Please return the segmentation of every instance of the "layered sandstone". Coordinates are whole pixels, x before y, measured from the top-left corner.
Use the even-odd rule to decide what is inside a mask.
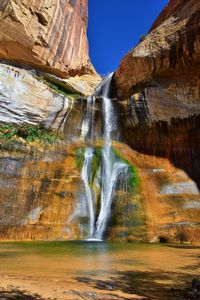
[[[79,234],[78,224],[74,224],[68,223],[75,207],[75,200],[77,191],[80,184],[80,179],[73,154],[66,148],[49,147],[47,148],[35,146],[25,147],[21,146],[21,151],[19,146],[18,151],[14,150],[9,152],[0,150],[0,176],[1,188],[0,205],[1,209],[0,234],[0,239],[18,239],[22,240],[33,239],[71,239],[78,238]]]
[[[63,131],[67,120],[76,112],[76,122],[75,127],[78,132],[76,136],[80,137],[81,126],[86,106],[86,98],[82,95],[92,93],[95,86],[98,82],[98,77],[87,75],[71,77],[69,79],[63,80],[50,74],[43,74],[46,78],[37,75],[39,74],[33,70],[27,70],[0,63],[0,124],[5,123],[19,125],[41,125],[46,128],[51,128]],[[67,126],[69,131],[73,128],[71,123],[67,121]]]
[[[88,5],[87,0],[78,0],[74,1],[70,0],[52,0],[48,1],[40,0],[29,1],[25,0],[3,0],[0,4],[0,59],[8,61],[12,61],[16,63],[30,65],[49,72],[61,77],[65,78],[69,76],[80,75],[94,72],[89,60],[88,51],[88,44],[86,34],[88,15]]]
[[[4,123],[20,125],[41,125],[47,128],[63,129],[66,117],[72,109],[74,101],[73,97],[66,97],[63,95],[56,92],[46,84],[36,78],[36,73],[3,64],[0,64],[0,123]]]
[[[199,233],[200,215],[199,216],[200,162],[199,152],[200,146],[199,135],[200,95],[200,2],[195,0],[171,0],[155,22],[150,31],[143,41],[126,55],[122,60],[114,76],[113,95],[119,99],[120,122],[124,140],[133,150],[138,151],[135,163],[138,167],[142,166],[141,181],[147,228],[147,234],[153,242],[160,236],[167,237],[178,236],[191,241],[199,241],[200,237]],[[147,172],[146,167],[151,160],[152,166]],[[143,154],[143,159],[138,163]]]
[[[83,239],[87,237],[88,231],[88,210],[84,187],[80,173],[78,152],[84,146],[80,144],[72,145],[57,145],[45,147],[36,143],[25,145],[19,143],[13,147],[6,146],[11,150],[5,148],[0,153],[0,240],[7,240],[41,240]],[[123,144],[115,143],[114,147],[137,171],[139,183],[133,192],[118,189],[113,200],[112,214],[105,237],[111,240],[122,240],[127,241],[138,240],[155,242],[163,238],[172,242],[186,241],[191,243],[200,241],[200,225],[199,221],[200,211],[200,194],[195,178],[190,176],[187,169],[182,167],[188,163],[189,168],[190,162],[185,154],[182,165],[176,165],[163,158],[137,152]],[[176,159],[180,161],[181,149],[177,154]]]
[[[199,100],[199,96],[200,54],[200,2],[195,0],[188,1],[182,0],[177,1],[171,0],[167,6],[153,26],[150,32],[141,43],[128,53],[122,60],[118,69],[115,73],[115,80],[118,98],[126,98],[146,87],[160,87],[160,94],[166,93],[166,99],[171,99],[176,102],[179,101],[185,102],[179,98],[179,94],[183,93],[187,94],[187,101],[193,102]],[[177,88],[179,91],[176,95]]]

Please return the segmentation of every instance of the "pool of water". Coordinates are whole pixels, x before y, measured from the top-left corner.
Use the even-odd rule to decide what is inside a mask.
[[[149,299],[176,299],[176,293],[186,288],[191,282],[193,278],[198,277],[200,273],[200,247],[196,246],[182,245],[159,245],[140,243],[117,243],[82,241],[84,242],[4,242],[0,243],[0,274],[5,276],[26,276],[43,279],[52,279],[65,280],[79,286],[83,289],[85,284],[88,290],[89,286],[94,290],[120,291],[129,294],[137,294],[143,296],[149,296]],[[170,293],[175,293],[175,294],[169,297]]]

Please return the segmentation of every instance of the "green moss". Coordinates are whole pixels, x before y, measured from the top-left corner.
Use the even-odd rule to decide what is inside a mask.
[[[84,160],[85,149],[84,148],[80,148],[75,151],[76,159],[76,167],[81,171],[83,166]]]
[[[141,36],[140,34],[139,41],[142,42],[146,39],[146,35],[145,34],[142,34]]]
[[[75,99],[79,99],[81,96],[81,94],[71,91],[64,87],[58,84],[57,84],[54,82],[49,81],[44,78],[45,77],[39,76],[34,77],[39,81],[43,82],[44,83],[50,87],[53,91],[66,97],[72,98]]]
[[[7,143],[14,142],[18,142],[20,138],[27,142],[40,141],[46,144],[51,144],[56,142],[57,141],[62,139],[62,136],[56,132],[52,130],[41,128],[38,126],[29,126],[25,125],[21,126],[15,126],[10,124],[8,125],[0,125],[0,142]]]
[[[128,165],[129,165],[130,175],[128,181],[128,186],[136,188],[138,188],[140,184],[140,179],[138,174],[137,169],[134,165],[131,165],[129,161],[124,158],[116,149],[117,148],[112,147],[112,149],[115,154],[119,159],[120,157],[120,160]]]
[[[114,148],[112,148],[113,154],[115,155],[114,160],[119,160],[122,162],[126,163],[129,167],[129,171],[130,175],[128,177],[127,182],[127,186],[130,191],[134,189],[139,187],[140,181],[137,171],[136,167],[132,165]],[[101,147],[97,147],[94,151],[94,155],[92,163],[92,172],[90,182],[91,186],[93,183],[101,163],[102,148]],[[82,170],[83,165],[84,161],[85,150],[84,148],[80,148],[76,150],[76,163],[78,170]]]
[[[95,177],[100,165],[101,159],[101,148],[96,148],[94,151],[94,155],[91,168],[92,169],[91,180],[90,184],[92,185],[93,181],[94,181]],[[82,170],[83,166],[85,153],[85,149],[84,148],[80,148],[76,150],[76,165],[79,170]]]
[[[101,160],[101,153],[102,149],[100,148],[96,148],[95,150],[93,159],[92,164],[92,173],[91,182],[92,184],[94,180],[97,172],[99,168]]]

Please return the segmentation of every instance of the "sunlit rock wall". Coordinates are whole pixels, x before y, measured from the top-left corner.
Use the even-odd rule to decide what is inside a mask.
[[[62,129],[68,112],[73,108],[73,99],[68,98],[55,92],[44,83],[36,79],[36,74],[22,69],[2,64],[0,64],[0,123],[11,123],[19,125],[25,124],[37,125],[41,125],[48,128]]]
[[[181,145],[176,147],[173,152],[174,157],[160,157],[151,153],[142,153],[141,148],[139,153],[124,145],[118,145],[118,151],[125,156],[128,161],[136,167],[140,183],[137,192],[133,199],[129,198],[129,202],[124,205],[126,212],[127,222],[122,223],[123,217],[123,204],[121,209],[115,217],[117,221],[110,234],[115,240],[118,237],[129,240],[147,240],[151,242],[183,242],[194,243],[200,241],[200,198],[199,179],[200,163],[199,154],[194,152],[192,157],[190,152],[190,148],[181,149]],[[143,131],[140,136],[141,143],[145,142]],[[161,139],[160,146],[164,142]],[[151,146],[148,139],[149,147]],[[161,149],[164,150],[166,145]],[[139,137],[137,141],[139,145]]]
[[[87,237],[89,227],[87,203],[83,185],[80,175],[80,169],[77,163],[77,150],[84,145],[72,146],[53,146],[45,148],[34,145],[16,145],[7,150],[1,151],[0,156],[0,240],[12,239],[17,240],[52,240],[83,239]],[[112,208],[112,215],[106,233],[106,239],[130,241],[138,240],[156,242],[163,238],[170,242],[198,242],[200,238],[200,193],[194,178],[190,178],[186,170],[175,166],[168,160],[150,155],[137,152],[122,144],[115,144],[115,148],[137,169],[138,184],[132,192],[127,193],[126,189],[117,189],[114,198]]]
[[[23,240],[32,239],[71,239],[79,237],[79,229],[78,224],[73,225],[67,223],[73,211],[80,184],[80,180],[79,173],[76,167],[74,156],[63,147],[58,148],[54,147],[50,148],[27,147],[23,146],[18,146],[18,150],[1,151],[0,156],[0,214],[0,239],[19,239]]]
[[[199,203],[200,179],[200,142],[199,138],[200,124],[199,120],[200,112],[200,32],[200,2],[195,0],[187,1],[182,0],[178,1],[171,0],[155,22],[150,31],[141,43],[129,52],[122,60],[114,75],[113,86],[113,97],[117,97],[119,101],[120,122],[123,133],[123,141],[131,146],[141,160],[142,167],[141,180],[142,191],[146,196],[144,196],[146,225],[148,239],[156,241],[160,235],[169,238],[179,237],[191,242],[200,240],[199,228],[200,222]],[[152,166],[146,169],[148,162]]]
[[[87,0],[66,1],[64,0],[52,0],[48,1],[40,0],[29,1],[25,0],[21,1],[7,0],[3,0],[0,4],[0,58],[7,61],[13,61],[22,64],[31,65],[54,74],[61,77],[66,77],[69,75],[80,75],[92,72],[93,69],[90,63],[88,55],[88,44],[86,34],[88,18],[88,5]]]
[[[122,60],[114,76],[115,80],[118,98],[125,98],[130,96],[148,86],[153,87],[161,84],[161,92],[164,90],[168,95],[167,99],[178,92],[180,95],[183,93],[187,94],[188,98],[192,100],[194,94],[196,99],[199,99],[199,75],[200,53],[200,37],[199,33],[200,21],[200,2],[195,0],[187,1],[181,1],[171,0],[167,7],[155,23],[152,29],[142,42],[127,54]],[[184,105],[184,99],[179,99]]]

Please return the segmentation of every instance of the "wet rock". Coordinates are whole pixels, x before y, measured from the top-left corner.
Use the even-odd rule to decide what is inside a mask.
[[[27,292],[21,291],[17,289],[13,289],[12,291],[4,289],[1,289],[0,292],[0,299],[5,300],[10,300],[14,299],[21,300],[46,300],[39,295],[37,294],[32,295]]]
[[[200,280],[196,278],[195,277],[192,281],[192,282],[190,287],[186,289],[185,294],[187,300],[196,300],[200,299]]]
[[[160,237],[159,238],[159,242],[162,243],[168,243],[168,238],[162,236]]]
[[[192,281],[192,288],[193,288],[200,291],[200,280],[199,280],[196,278],[195,277]]]

